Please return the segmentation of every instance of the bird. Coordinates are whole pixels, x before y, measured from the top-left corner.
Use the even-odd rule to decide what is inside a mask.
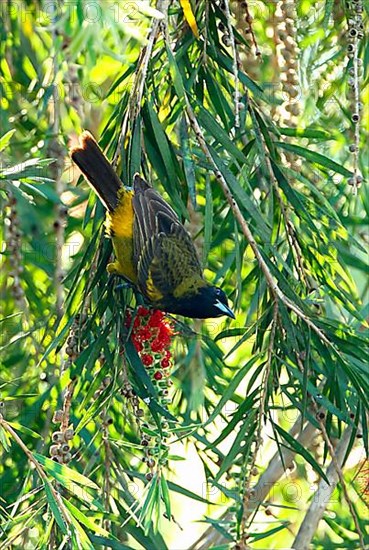
[[[72,160],[79,168],[88,182],[100,199],[107,211],[105,223],[107,236],[111,237],[115,260],[107,265],[108,272],[122,277],[142,294],[147,305],[164,312],[197,319],[216,318],[224,315],[234,319],[235,315],[229,306],[227,297],[223,290],[207,282],[204,277],[200,261],[191,237],[173,209],[155,189],[136,173],[133,178],[133,187],[125,186],[114,170],[111,164],[90,132],[84,131],[80,137],[78,146],[72,148],[70,152]]]

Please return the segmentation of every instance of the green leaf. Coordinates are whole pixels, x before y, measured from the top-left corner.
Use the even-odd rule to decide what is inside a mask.
[[[146,497],[142,507],[139,519],[145,527],[145,533],[147,534],[153,522],[153,511],[155,507],[159,501],[159,483],[157,474],[155,474],[149,485],[149,489]]]
[[[83,487],[86,486],[93,489],[98,489],[98,486],[90,479],[69,467],[63,464],[60,464],[47,457],[43,456],[38,453],[34,453],[34,456],[37,461],[44,466],[45,470],[60,483],[67,487],[69,482],[73,481]]]
[[[192,204],[195,208],[197,207],[196,188],[196,179],[194,163],[193,162],[188,133],[186,117],[183,115],[180,122],[179,133],[181,143],[182,157],[183,166],[190,197]]]
[[[287,528],[290,524],[290,522],[286,521],[280,525],[273,528],[265,531],[262,533],[254,533],[250,532],[249,535],[251,539],[252,537],[252,541],[258,541],[268,537],[272,535],[274,535],[282,530]]]
[[[69,510],[72,516],[79,522],[92,531],[105,537],[109,537],[109,532],[104,529],[98,525],[83,513],[67,499],[63,497],[63,501],[65,505]]]
[[[218,143],[222,145],[232,159],[236,159],[242,164],[247,163],[247,159],[244,154],[234,143],[230,138],[227,133],[220,125],[213,116],[211,116],[207,110],[200,105],[202,104],[196,103],[199,110],[197,116],[200,123],[212,136]]]
[[[0,152],[2,152],[8,145],[12,137],[16,131],[16,129],[11,129],[13,130],[10,130],[2,136],[1,135],[0,142]]]
[[[242,454],[246,458],[250,450],[251,441],[251,437],[245,437],[247,432],[254,433],[256,428],[255,421],[256,412],[253,408],[249,413],[245,420],[241,423],[238,431],[233,441],[230,449],[222,461],[219,469],[215,476],[215,480],[218,481],[222,476],[231,466],[234,462],[239,454]]]
[[[94,544],[94,548],[100,547],[107,547],[112,549],[113,550],[132,550],[132,547],[128,546],[125,545],[120,542],[113,539],[100,536],[90,535],[89,534],[90,541]]]
[[[168,58],[169,66],[169,70],[174,86],[178,99],[185,103],[186,93],[181,75],[176,61],[168,44],[166,44],[166,50]]]
[[[34,437],[39,438],[42,436],[29,428],[22,425],[17,422],[9,422],[7,423],[15,429],[21,432],[31,436]]]
[[[329,486],[329,481],[321,467],[303,445],[301,445],[297,439],[292,436],[287,432],[280,426],[273,422],[273,427],[283,438],[289,445],[289,449],[298,454],[302,456],[325,481]]]
[[[208,146],[212,156],[218,168],[222,174],[230,188],[235,198],[243,208],[245,208],[254,221],[258,232],[263,239],[268,243],[270,230],[258,209],[242,187],[237,179],[217,154],[215,150],[210,146]]]
[[[351,171],[345,168],[341,165],[329,158],[319,153],[310,150],[300,146],[286,143],[282,142],[275,142],[275,145],[283,149],[291,152],[325,168],[333,171],[342,175],[346,177],[350,177],[353,175]]]
[[[332,140],[336,138],[331,134],[333,133],[320,129],[314,128],[298,128],[278,127],[278,130],[281,135],[292,137],[301,137],[311,139]]]
[[[56,500],[51,490],[49,482],[45,480],[44,485],[47,501],[50,507],[52,513],[59,527],[64,534],[67,535],[68,531],[62,514],[60,510],[60,505]]]
[[[166,514],[169,520],[171,519],[171,507],[169,491],[167,482],[163,474],[161,474],[160,477],[161,494],[165,505]]]
[[[223,408],[225,404],[233,395],[240,383],[248,372],[259,358],[259,355],[255,355],[240,369],[237,372],[232,378],[228,384],[225,390],[222,394],[222,396],[218,403],[207,420],[205,426],[212,422],[220,412]]]
[[[125,347],[128,361],[131,367],[132,371],[137,378],[137,381],[141,381],[142,387],[147,392],[145,397],[149,396],[155,397],[157,393],[151,379],[143,365],[141,360],[136,350],[133,345],[133,344],[130,340],[126,342]]]
[[[204,234],[203,257],[203,265],[206,265],[207,260],[209,252],[211,248],[211,244],[213,223],[213,207],[212,192],[209,177],[206,177],[206,194],[205,213]]]
[[[9,452],[11,443],[10,437],[7,431],[0,425],[0,442],[6,452]]]

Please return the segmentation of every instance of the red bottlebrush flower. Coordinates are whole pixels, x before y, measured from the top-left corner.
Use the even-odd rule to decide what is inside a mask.
[[[135,334],[135,338],[136,338],[141,341],[147,341],[151,339],[152,335],[150,329],[147,327],[141,327]]]
[[[133,344],[135,348],[138,351],[136,352],[141,352],[143,349],[143,344],[141,342],[134,339],[133,340]]]
[[[171,326],[166,323],[162,323],[159,327],[159,339],[164,342],[165,342],[166,345],[170,343],[170,340],[173,333],[172,328]]]
[[[141,357],[142,362],[144,366],[151,366],[153,364],[154,360],[152,356],[148,354],[143,354]]]
[[[137,314],[134,320],[133,327],[136,328],[140,327],[141,325],[141,319]]]
[[[155,380],[161,380],[163,378],[163,374],[159,371],[156,371],[153,376]]]
[[[170,360],[166,357],[164,357],[161,362],[162,369],[163,368],[168,368],[172,365],[171,364]]]
[[[151,350],[154,352],[160,352],[164,351],[164,348],[165,346],[163,342],[156,338],[151,342]]]
[[[140,316],[145,316],[149,315],[150,311],[146,308],[142,306],[139,306],[137,310],[137,314]]]
[[[155,310],[152,314],[150,318],[149,317],[148,325],[152,327],[159,327],[161,324],[163,320],[164,316],[163,312],[159,311],[160,310]]]

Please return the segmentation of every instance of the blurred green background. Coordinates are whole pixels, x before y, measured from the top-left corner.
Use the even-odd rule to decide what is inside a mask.
[[[369,543],[367,506],[368,402],[368,293],[367,260],[369,203],[368,188],[368,41],[361,26],[369,10],[359,2],[208,2],[69,1],[27,2],[1,2],[1,153],[0,198],[2,206],[0,405],[4,421],[0,426],[0,548],[138,548],[181,550],[192,548],[292,548],[318,488],[327,474],[334,447],[343,462],[340,482],[328,498],[321,521],[315,518],[311,548],[360,548]],[[136,295],[106,273],[112,245],[104,236],[104,210],[69,159],[68,152],[85,128],[93,132],[127,186],[137,170],[170,202],[193,237],[209,281],[222,287],[234,305],[236,320],[174,321],[172,382],[156,383],[132,348],[125,321],[126,308],[136,308]],[[60,409],[74,431],[69,458],[61,465],[47,458],[58,428],[52,417]],[[239,220],[247,224],[266,267],[286,299],[276,297]],[[285,451],[292,453],[259,502],[253,485],[261,486]],[[239,210],[238,220],[215,175],[218,169]],[[300,444],[302,428],[311,430]]]

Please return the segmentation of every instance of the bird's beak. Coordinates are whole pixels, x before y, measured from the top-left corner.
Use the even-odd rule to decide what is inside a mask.
[[[219,300],[216,300],[215,304],[214,304],[216,308],[220,311],[222,315],[225,315],[233,319],[235,319],[235,316],[232,310],[226,305]]]

